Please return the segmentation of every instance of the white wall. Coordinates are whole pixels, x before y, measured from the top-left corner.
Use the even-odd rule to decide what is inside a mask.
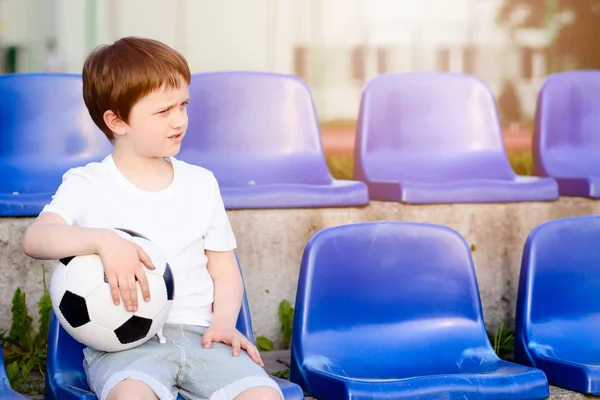
[[[46,38],[51,35],[55,25],[54,22],[56,18],[53,13],[54,5],[54,0],[39,1],[37,0],[0,0],[0,44],[2,47],[9,46],[18,46],[20,49],[20,57],[19,70],[29,71],[38,69],[42,62],[43,58],[43,51]]]
[[[294,48],[299,45],[307,47],[310,70],[307,80],[312,89],[318,111],[323,119],[353,118],[357,114],[363,82],[352,79],[351,50],[357,46],[367,46],[369,55],[365,62],[368,80],[377,74],[375,49],[382,46],[389,49],[389,72],[437,69],[437,51],[442,46],[451,48],[452,69],[460,72],[462,48],[470,39],[478,45],[477,73],[498,91],[504,78],[520,79],[520,62],[518,48],[511,47],[505,31],[496,25],[495,19],[501,0],[0,0],[0,20],[4,20],[5,30],[0,32],[0,41],[23,45],[26,50],[21,71],[36,71],[42,68],[44,42],[48,36],[57,36],[60,51],[66,59],[69,72],[79,73],[86,55],[98,44],[112,42],[120,37],[131,35],[151,37],[171,45],[185,55],[193,72],[220,70],[254,70],[294,73]],[[528,111],[534,106],[536,82],[525,82],[529,89],[523,91]]]
[[[163,0],[56,0],[58,4],[59,36],[61,50],[67,58],[70,72],[79,72],[86,56],[93,47],[99,44],[108,43],[125,36],[143,36],[160,40],[182,52],[186,56],[193,72],[237,69],[274,71],[288,73],[292,71],[294,24],[290,22],[294,17],[294,3],[288,0],[254,0],[250,1],[230,0],[170,0],[168,8]],[[90,20],[86,5],[95,3],[94,20]],[[90,28],[91,22],[96,25]]]

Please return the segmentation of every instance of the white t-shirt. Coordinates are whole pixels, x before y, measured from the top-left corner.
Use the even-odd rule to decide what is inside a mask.
[[[212,172],[170,157],[174,172],[174,180],[165,190],[153,192],[141,190],[126,179],[117,168],[112,157],[108,156],[102,161],[71,169],[65,173],[61,184],[51,202],[42,210],[59,214],[69,225],[92,228],[124,228],[137,232],[151,240],[161,248],[173,271],[175,290],[174,303],[166,323],[210,326],[214,293],[213,282],[206,267],[207,259],[204,250],[227,251],[236,249],[236,242],[223,203],[217,181]]]

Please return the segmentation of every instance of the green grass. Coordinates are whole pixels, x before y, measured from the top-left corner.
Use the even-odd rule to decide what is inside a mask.
[[[329,168],[334,178],[340,179],[353,180],[353,160],[352,156],[330,156],[326,159]],[[508,158],[511,165],[515,172],[519,175],[532,175],[533,167],[531,155],[528,151],[521,151],[519,152],[512,152],[508,154]]]
[[[520,151],[518,152],[512,152],[508,154],[509,161],[511,165],[515,172],[519,175],[533,175],[533,163],[531,153],[528,151]]]

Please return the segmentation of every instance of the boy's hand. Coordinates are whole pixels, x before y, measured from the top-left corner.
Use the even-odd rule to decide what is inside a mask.
[[[231,346],[233,351],[233,356],[239,356],[241,349],[245,349],[252,360],[262,367],[265,367],[257,347],[253,344],[243,335],[237,329],[221,329],[211,326],[204,332],[202,339],[202,346],[206,349],[210,348],[212,342],[220,342]]]
[[[101,258],[110,287],[113,300],[117,306],[119,303],[119,290],[126,309],[133,312],[137,310],[138,302],[136,278],[140,285],[144,299],[150,301],[149,284],[142,263],[149,269],[155,269],[148,255],[143,251],[141,247],[127,240],[122,238],[115,233],[102,243],[99,249],[98,254]]]

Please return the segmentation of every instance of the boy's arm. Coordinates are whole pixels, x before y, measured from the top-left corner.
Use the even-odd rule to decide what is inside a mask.
[[[207,260],[207,269],[213,281],[214,288],[213,311],[212,320],[210,326],[204,333],[201,344],[205,348],[210,348],[212,342],[220,342],[231,345],[234,356],[238,356],[241,349],[245,349],[250,357],[259,365],[264,366],[257,348],[250,340],[236,330],[236,324],[240,311],[242,303],[244,288],[234,251],[236,247],[236,241],[227,216],[217,181],[213,178],[214,191],[215,199],[211,223],[204,236],[204,247]]]
[[[220,330],[234,330],[241,307],[243,295],[243,284],[235,256],[234,251],[212,251],[206,250],[205,252],[208,259],[207,266],[208,271],[213,281],[214,287],[214,293],[213,314],[211,326]]]
[[[50,260],[56,260],[65,257],[98,253],[100,244],[107,240],[113,232],[103,229],[82,228],[68,225],[66,221],[59,215],[51,212],[42,212],[28,228],[26,231],[22,241],[22,247],[25,254],[35,259]]]
[[[121,238],[113,231],[106,229],[87,228],[71,226],[60,216],[52,212],[42,212],[27,230],[22,241],[22,246],[24,253],[33,258],[47,260],[56,260],[66,257],[93,254],[97,254],[101,257],[105,272],[109,282],[112,297],[115,304],[120,304],[119,294],[120,292],[125,307],[130,311],[136,311],[138,304],[136,280],[139,284],[144,298],[149,301],[150,297],[148,281],[140,262],[144,263],[148,269],[155,269],[150,259],[139,246]]]
[[[232,346],[233,356],[239,356],[241,349],[245,349],[249,356],[259,365],[265,367],[257,347],[236,329],[236,323],[240,312],[244,290],[241,276],[235,256],[234,251],[215,251],[205,250],[208,259],[207,268],[214,285],[213,317],[210,326],[205,332],[202,339],[203,348],[210,348],[213,341],[226,343]]]

